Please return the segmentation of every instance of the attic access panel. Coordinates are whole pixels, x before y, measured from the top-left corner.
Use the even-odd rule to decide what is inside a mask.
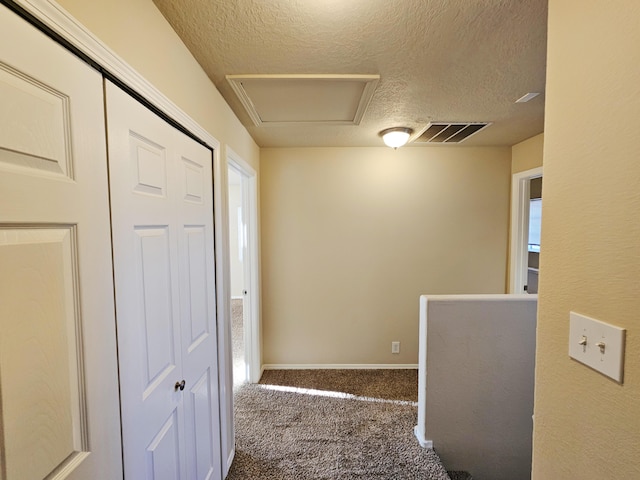
[[[433,122],[428,124],[426,128],[415,137],[414,143],[425,143],[456,144],[460,143],[492,124],[488,122],[469,122],[465,123],[461,122],[454,123],[440,122]]]
[[[359,125],[370,102],[380,77],[376,75],[226,75],[227,79],[251,118],[255,126],[284,126],[317,124],[332,125]]]

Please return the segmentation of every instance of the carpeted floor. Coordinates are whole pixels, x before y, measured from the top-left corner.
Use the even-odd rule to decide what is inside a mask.
[[[231,331],[232,345],[233,373],[234,387],[243,383],[246,379],[244,352],[244,337],[243,314],[243,299],[231,299]]]
[[[245,384],[238,387],[235,393],[236,456],[227,480],[414,480],[450,480],[435,451],[420,447],[413,433],[417,415],[417,372],[412,370],[287,370],[265,372],[259,385]],[[468,478],[452,472],[456,480]]]

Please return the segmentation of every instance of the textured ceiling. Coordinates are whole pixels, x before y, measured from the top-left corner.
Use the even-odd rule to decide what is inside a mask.
[[[378,131],[395,126],[406,126],[420,132],[429,121],[462,122],[494,122],[491,126],[466,141],[461,145],[512,145],[543,131],[544,94],[522,104],[513,103],[527,92],[545,92],[547,0],[153,0],[190,50],[260,147],[318,146],[381,146]],[[224,76],[236,74],[379,74],[381,78],[365,116],[359,126],[255,126]]]

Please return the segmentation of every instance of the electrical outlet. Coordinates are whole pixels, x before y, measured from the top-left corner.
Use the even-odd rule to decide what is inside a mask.
[[[400,342],[398,341],[393,341],[391,347],[391,353],[394,354],[399,354],[400,352]]]
[[[570,313],[569,355],[576,360],[596,370],[620,383],[623,381],[623,369],[625,336],[626,330],[570,311]]]

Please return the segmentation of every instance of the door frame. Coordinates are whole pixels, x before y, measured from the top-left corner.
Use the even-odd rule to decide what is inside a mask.
[[[514,294],[525,293],[524,287],[527,283],[528,253],[529,208],[530,186],[530,180],[543,176],[543,167],[539,167],[512,174],[511,197],[511,211],[509,275],[509,293]]]
[[[248,306],[248,315],[244,316],[244,329],[245,359],[247,370],[247,380],[251,383],[257,383],[260,379],[262,373],[261,350],[260,305],[259,258],[257,212],[257,172],[243,159],[227,146],[226,151],[228,168],[232,168],[240,174],[242,189],[242,208],[246,226],[246,245],[244,267],[244,290],[248,291],[244,298],[244,305]]]

